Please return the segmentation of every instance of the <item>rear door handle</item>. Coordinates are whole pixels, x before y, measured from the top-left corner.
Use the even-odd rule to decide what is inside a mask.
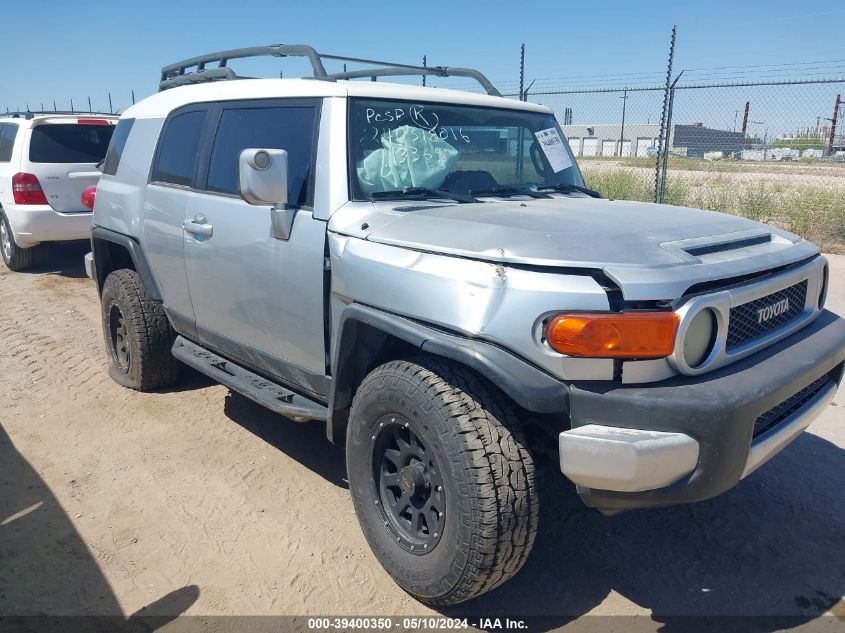
[[[207,239],[213,237],[213,226],[207,223],[207,218],[201,214],[196,214],[193,219],[184,221],[182,226],[185,231],[190,233]]]

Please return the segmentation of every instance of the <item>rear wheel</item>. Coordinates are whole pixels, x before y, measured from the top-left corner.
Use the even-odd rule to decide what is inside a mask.
[[[11,270],[17,272],[29,269],[33,263],[34,248],[21,248],[15,243],[13,234],[7,218],[0,210],[0,253],[6,266]]]
[[[175,335],[160,302],[150,299],[138,273],[132,270],[122,269],[109,274],[103,286],[101,302],[103,327],[107,352],[109,356],[109,375],[120,384],[131,389],[146,391],[171,385],[179,379],[179,362],[170,354]]]
[[[402,588],[418,599],[432,605],[456,604],[490,590],[512,577],[524,563],[534,542],[538,520],[538,503],[534,479],[534,464],[524,442],[512,405],[497,389],[468,369],[432,358],[420,358],[408,361],[394,361],[377,368],[364,379],[355,396],[347,432],[347,462],[350,488],[356,513],[369,544],[381,564]]]

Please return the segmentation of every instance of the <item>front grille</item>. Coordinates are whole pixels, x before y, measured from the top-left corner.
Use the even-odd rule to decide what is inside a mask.
[[[806,405],[811,399],[819,393],[832,381],[832,375],[826,374],[802,389],[778,405],[758,417],[754,425],[753,438],[760,436],[780,425],[783,421]]]
[[[805,280],[797,284],[766,296],[732,308],[730,312],[727,340],[727,349],[749,342],[792,321],[803,312],[807,293],[808,281]],[[783,304],[784,300],[788,301],[788,306]]]

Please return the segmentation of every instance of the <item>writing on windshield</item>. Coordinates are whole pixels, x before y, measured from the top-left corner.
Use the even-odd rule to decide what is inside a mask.
[[[353,99],[350,104],[350,165],[353,188],[356,194],[368,197],[374,193],[400,190],[408,188],[441,190],[463,195],[473,190],[488,190],[503,186],[522,185],[584,184],[565,143],[556,143],[562,136],[552,115],[545,113],[461,105]]]

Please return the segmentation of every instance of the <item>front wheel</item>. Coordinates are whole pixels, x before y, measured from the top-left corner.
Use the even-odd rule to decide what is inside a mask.
[[[534,478],[534,464],[523,439],[514,410],[505,397],[482,378],[460,366],[428,357],[405,361],[392,361],[372,371],[359,386],[352,406],[346,446],[349,481],[355,511],[368,542],[380,563],[402,588],[421,601],[435,606],[459,603],[490,590],[512,577],[522,567],[534,542],[538,521],[538,502]]]
[[[0,253],[6,266],[12,271],[17,272],[23,271],[29,269],[33,263],[34,248],[22,248],[15,243],[13,234],[8,220],[4,213],[0,210]]]

